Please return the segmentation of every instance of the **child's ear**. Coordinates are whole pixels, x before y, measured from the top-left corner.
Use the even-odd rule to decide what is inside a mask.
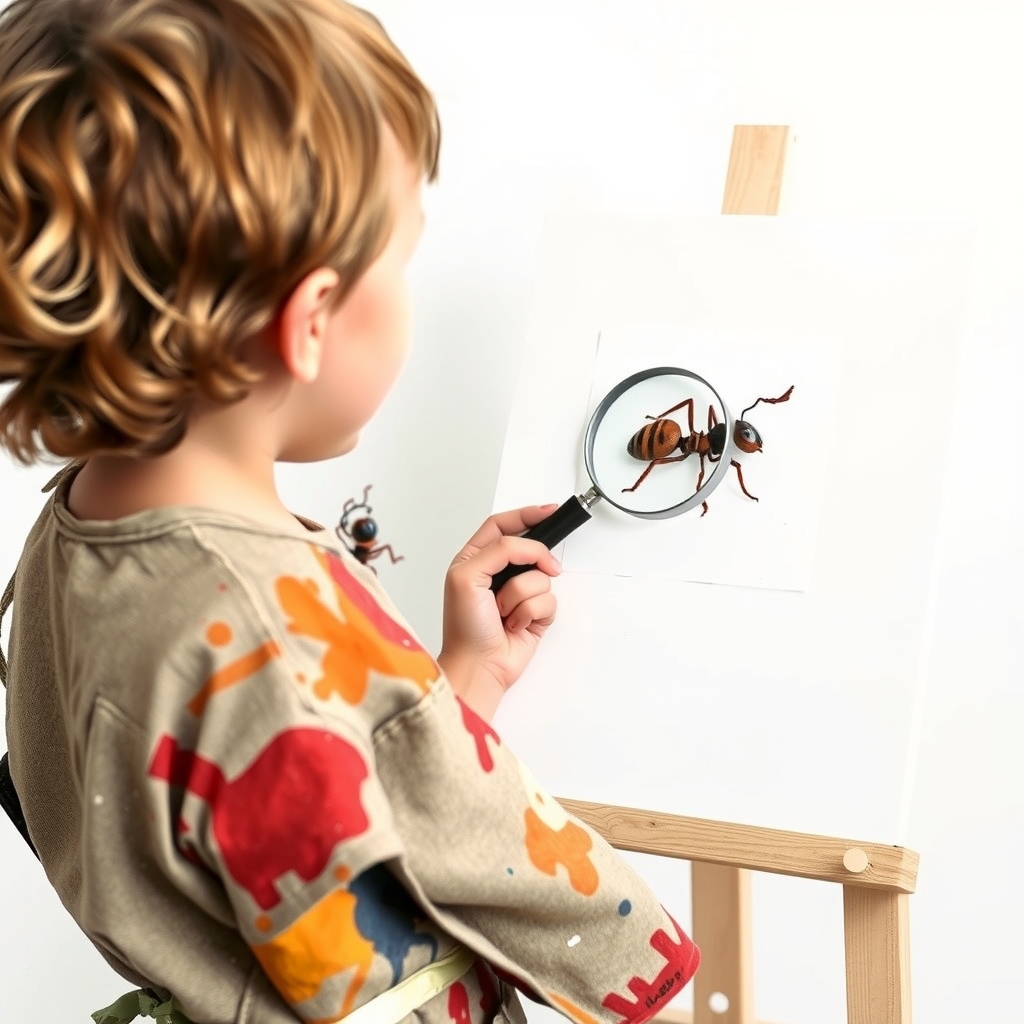
[[[322,365],[327,338],[330,313],[328,298],[340,283],[339,274],[328,268],[320,268],[311,272],[296,286],[283,305],[276,321],[278,351],[290,374],[302,383],[312,383],[317,379]]]

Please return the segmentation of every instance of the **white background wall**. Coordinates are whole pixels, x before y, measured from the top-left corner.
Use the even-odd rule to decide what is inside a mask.
[[[948,412],[955,426],[937,551],[934,638],[926,659],[927,685],[907,843],[923,855],[918,892],[911,901],[914,1002],[918,1022],[1022,1024],[1024,887],[1018,861],[1024,848],[1022,655],[1024,550],[1019,523],[1024,490],[1018,444],[1024,356],[1024,147],[1020,141],[1024,84],[1024,12],[1019,2],[734,2],[650,0],[382,1],[370,4],[439,97],[445,132],[442,182],[427,194],[428,230],[414,268],[419,330],[409,369],[356,454],[311,472],[288,468],[280,477],[299,510],[329,521],[345,499],[370,481],[382,532],[408,559],[380,575],[427,642],[438,645],[440,588],[447,561],[491,507],[504,430],[530,303],[535,245],[545,210],[573,208],[637,213],[714,214],[720,206],[732,126],[738,123],[788,123],[796,130],[787,211],[795,216],[968,216],[978,219],[978,246],[958,398]],[[0,821],[0,1020],[81,1021],[124,989],[70,925],[18,837]],[[842,982],[838,961],[809,955],[822,948],[841,957],[841,936],[821,933],[793,887],[755,890],[771,919],[758,922],[758,1015],[789,1024],[842,1021]],[[11,570],[49,470],[25,472],[0,461],[0,577]],[[560,681],[529,676],[522,684],[543,716],[546,690]],[[882,422],[865,443],[888,444]]]

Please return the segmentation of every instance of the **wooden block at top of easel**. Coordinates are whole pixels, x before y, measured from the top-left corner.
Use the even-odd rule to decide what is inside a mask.
[[[722,210],[723,214],[773,215],[779,212],[783,197],[787,159],[792,139],[792,132],[789,126],[737,125],[734,129]]]

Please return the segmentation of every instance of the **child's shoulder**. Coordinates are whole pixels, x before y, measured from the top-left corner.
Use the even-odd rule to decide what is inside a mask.
[[[199,723],[208,714],[251,714],[256,707],[283,719],[328,717],[346,720],[367,732],[420,699],[440,676],[438,668],[367,569],[358,563],[330,532],[296,519],[294,530],[273,527],[227,513],[182,507],[152,510],[107,523],[76,520],[66,508],[66,486],[58,485],[48,510],[40,518],[18,574],[25,570],[24,603],[42,610],[56,599],[65,636],[53,638],[64,651],[74,651],[76,679],[123,710],[128,719],[144,723],[155,715]]]
[[[222,603],[232,595],[239,603],[258,594],[262,587],[289,576],[330,576],[334,562],[347,562],[363,587],[376,585],[374,581],[330,532],[307,518],[295,516],[291,525],[272,525],[238,513],[191,505],[176,505],[148,508],[114,519],[96,520],[78,518],[71,510],[68,502],[74,471],[66,471],[51,482],[52,498],[42,511],[26,547],[26,554],[36,547],[49,551],[49,561],[70,575],[90,576],[94,588],[121,580],[138,594],[158,600],[162,590],[185,592],[189,606],[206,601]]]

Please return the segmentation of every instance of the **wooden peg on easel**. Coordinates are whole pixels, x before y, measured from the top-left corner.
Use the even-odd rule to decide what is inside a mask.
[[[845,868],[853,874],[859,874],[865,871],[870,865],[870,861],[865,851],[857,847],[852,847],[843,855],[843,863]]]

